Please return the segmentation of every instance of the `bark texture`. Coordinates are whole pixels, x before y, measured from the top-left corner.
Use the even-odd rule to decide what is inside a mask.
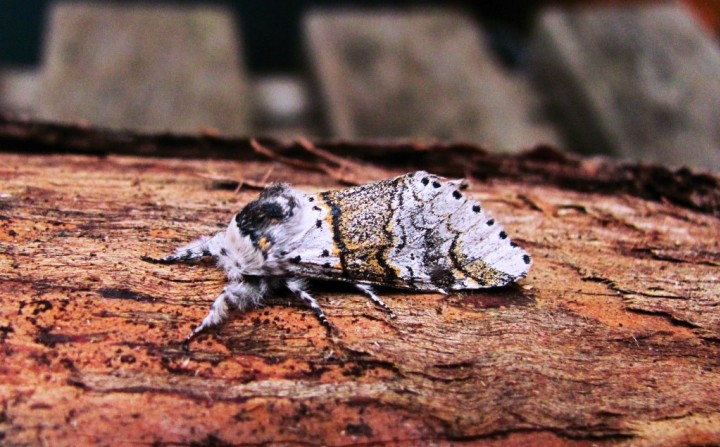
[[[480,445],[711,445],[720,440],[720,189],[718,177],[685,171],[569,158],[545,147],[519,156],[493,155],[471,146],[325,144],[262,142],[205,137],[144,136],[24,122],[3,117],[0,121],[0,201],[0,444],[184,444],[205,445],[281,443],[315,445],[448,443],[464,441]],[[179,342],[203,316],[225,282],[221,272],[210,264],[157,266],[139,260],[142,255],[158,256],[199,235],[218,231],[237,209],[253,198],[261,181],[287,181],[311,192],[420,168],[447,175],[475,177],[469,192],[502,222],[511,236],[534,256],[534,268],[522,283],[499,289],[443,296],[383,290],[381,295],[399,317],[394,321],[353,290],[335,284],[314,284],[314,294],[340,333],[330,339],[307,307],[289,295],[274,296],[261,308],[237,315],[219,334],[203,338],[184,352]],[[174,152],[206,158],[184,159],[168,157]]]

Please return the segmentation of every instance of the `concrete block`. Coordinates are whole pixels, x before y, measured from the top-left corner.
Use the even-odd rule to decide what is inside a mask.
[[[720,53],[717,42],[710,38],[681,5],[675,4],[651,4],[617,7],[596,7],[570,10],[550,9],[541,14],[533,38],[533,74],[557,112],[572,147],[583,152],[603,152],[631,159],[720,170]]]
[[[489,50],[477,25],[460,13],[442,9],[364,12],[360,11],[313,11],[306,17],[304,25],[307,46],[317,83],[323,97],[331,135],[342,138],[401,138],[463,140],[481,143],[494,149],[512,151],[542,143],[557,144],[557,139],[552,128],[538,120],[537,98],[525,79],[504,69]]]
[[[64,121],[81,119],[97,125],[153,131],[196,132],[202,128],[213,128],[225,134],[246,134],[249,128],[249,116],[252,105],[241,59],[241,49],[231,13],[222,8],[204,6],[198,7],[131,5],[73,2],[56,4],[51,11],[44,58],[44,65],[38,89],[37,108],[39,116],[44,119]]]

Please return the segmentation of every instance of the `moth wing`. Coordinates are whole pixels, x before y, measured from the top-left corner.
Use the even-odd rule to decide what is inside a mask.
[[[531,261],[529,256],[525,251],[512,241],[501,225],[485,211],[479,203],[475,201],[468,200],[467,204],[462,207],[449,218],[448,226],[455,235],[449,249],[448,256],[455,260],[462,274],[452,288],[457,289],[501,286],[524,277],[528,272]]]
[[[309,201],[305,212],[309,213],[308,222],[308,230],[305,234],[299,247],[286,255],[289,262],[288,270],[300,276],[310,278],[340,280],[344,279],[338,251],[335,244],[330,211],[327,207],[321,205],[321,198],[318,194],[307,197]]]
[[[394,238],[396,242],[389,255],[389,260],[400,272],[400,276],[409,287],[421,290],[444,290],[448,285],[440,279],[450,269],[442,248],[443,237],[446,232],[443,228],[449,215],[458,210],[461,205],[457,200],[446,200],[452,193],[460,188],[463,182],[459,180],[448,181],[441,177],[421,171],[403,176],[403,186],[397,197],[393,226]]]
[[[351,188],[320,193],[313,197],[308,212],[317,225],[309,229],[301,246],[290,255],[296,262],[288,267],[292,273],[317,278],[337,279],[359,283],[391,286],[395,287],[428,290],[438,290],[430,281],[408,282],[411,278],[403,274],[401,266],[391,262],[390,253],[398,242],[394,219],[399,211],[403,210],[402,197],[407,182],[412,173],[395,178]]]
[[[504,285],[525,275],[529,269],[530,259],[527,253],[511,242],[506,233],[478,202],[467,197],[463,192],[464,180],[448,180],[419,170],[393,179],[338,191],[322,193],[308,199],[314,201],[309,211],[314,221],[299,248],[289,255],[291,262],[290,271],[302,276],[348,281],[430,291],[453,289],[469,289]]]
[[[471,199],[462,193],[464,182],[460,180],[448,180],[421,171],[407,177],[408,183],[403,196],[403,207],[397,212],[396,223],[399,243],[391,254],[391,261],[405,269],[415,283],[425,285],[429,283],[441,288],[464,289],[499,286],[520,278],[526,274],[529,267],[529,256],[508,238],[504,231],[477,201]]]
[[[512,241],[504,229],[490,216],[482,212],[479,218],[479,222],[469,231],[463,233],[454,249],[454,253],[461,261],[470,277],[477,279],[489,278],[492,286],[504,284],[494,284],[491,276],[486,275],[489,270],[500,272],[498,279],[503,278],[504,283],[515,281],[524,277],[528,272],[532,262],[528,253]],[[464,285],[469,286],[472,281],[468,281]]]

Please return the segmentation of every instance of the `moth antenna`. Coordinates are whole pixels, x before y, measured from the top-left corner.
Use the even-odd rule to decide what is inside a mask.
[[[207,236],[203,236],[190,243],[176,249],[174,253],[161,258],[154,258],[147,256],[142,256],[141,259],[147,262],[162,264],[168,264],[178,262],[193,262],[209,256],[218,256],[224,250],[222,247],[224,240],[224,232],[220,232],[211,237]]]

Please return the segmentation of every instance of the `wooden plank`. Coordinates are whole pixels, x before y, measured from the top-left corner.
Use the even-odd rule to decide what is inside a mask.
[[[212,128],[228,134],[245,134],[249,127],[249,89],[241,63],[239,41],[230,11],[216,7],[194,7],[68,3],[57,3],[51,11],[42,73],[36,103],[38,118],[65,122],[79,120],[107,127],[157,131],[196,132],[202,128]]]
[[[490,52],[477,26],[463,15],[448,9],[370,12],[356,11],[315,11],[307,16],[304,23],[308,51],[320,91],[324,98],[331,135],[342,138],[406,138],[474,141],[498,151],[513,152],[542,143],[557,145],[558,139],[550,125],[541,121],[537,101],[525,79],[504,69]]]
[[[467,169],[486,180],[473,182],[468,193],[479,200],[535,258],[534,268],[522,283],[506,288],[445,296],[384,290],[381,295],[399,317],[393,321],[350,288],[316,283],[312,290],[340,334],[330,339],[305,305],[282,293],[268,300],[265,306],[236,316],[219,334],[203,338],[185,352],[178,343],[203,316],[225,280],[212,264],[162,266],[140,261],[142,254],[157,256],[200,234],[216,231],[258,191],[215,188],[207,175],[258,180],[275,164],[270,180],[291,182],[308,192],[339,186],[323,174],[245,154],[242,161],[215,159],[196,160],[110,155],[0,153],[0,435],[4,443],[61,445],[141,443],[182,444],[297,443],[331,445],[385,442],[414,445],[469,440],[478,445],[711,445],[720,435],[720,215],[677,199],[684,194],[720,205],[720,178],[637,166],[610,174],[615,164],[569,159],[550,151],[514,156],[489,155],[470,147],[464,162],[452,161],[462,152],[438,146],[399,156],[416,168],[436,166],[456,175]],[[676,190],[675,203],[621,187],[621,181],[602,183],[602,177],[621,178],[629,180],[668,196]],[[354,154],[393,153],[398,148],[356,144]],[[311,166],[315,161],[278,144],[273,150]],[[583,172],[589,191],[562,187]],[[99,152],[103,151],[102,135],[86,129]],[[390,174],[408,166],[373,164]]]
[[[651,3],[646,5],[573,9],[550,9],[540,16],[534,40],[534,72],[544,92],[559,111],[573,148],[579,151],[610,153],[624,158],[716,170],[720,170],[720,124],[716,112],[720,107],[720,51],[717,45],[679,5]]]

